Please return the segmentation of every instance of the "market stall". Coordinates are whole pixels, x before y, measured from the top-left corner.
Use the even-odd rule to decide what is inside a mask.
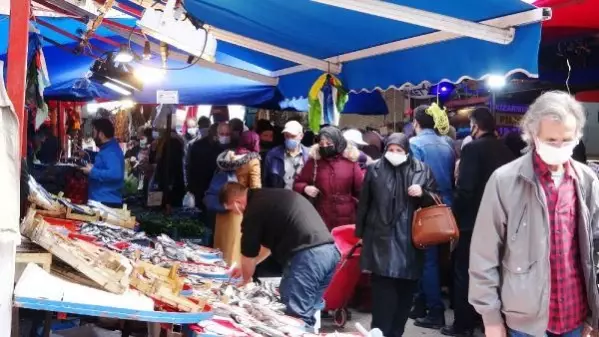
[[[183,325],[189,336],[315,336],[305,330],[303,321],[282,314],[284,307],[280,302],[276,283],[267,282],[236,287],[236,281],[229,276],[229,268],[222,259],[219,251],[195,244],[193,240],[176,241],[165,234],[154,236],[135,230],[139,226],[130,226],[135,220],[127,209],[111,209],[91,200],[85,205],[74,204],[62,196],[49,193],[33,179],[29,178],[31,206],[21,225],[21,232],[33,243],[53,256],[55,263],[44,268],[28,265],[20,277],[15,290],[15,303],[17,307],[74,314]]]
[[[551,13],[516,0],[490,0],[483,3],[473,0],[461,0],[457,3],[409,1],[367,1],[343,0],[332,1],[322,0],[293,2],[263,1],[259,6],[245,1],[205,1],[187,0],[181,4],[170,0],[167,7],[153,1],[106,0],[94,2],[91,10],[63,0],[36,0],[35,2],[63,17],[39,20],[41,34],[44,38],[44,47],[55,46],[56,56],[51,57],[48,50],[49,70],[62,68],[61,77],[52,80],[55,86],[46,88],[49,96],[55,88],[60,93],[88,89],[92,93],[95,81],[112,90],[117,97],[128,95],[156,104],[156,89],[178,90],[183,104],[215,103],[224,90],[223,83],[240,82],[225,98],[238,104],[244,98],[263,100],[277,98],[277,92],[288,98],[304,97],[316,79],[331,78],[332,87],[322,82],[310,98],[318,104],[318,95],[326,90],[336,89],[337,103],[347,100],[346,92],[371,91],[426,81],[437,82],[447,78],[454,83],[466,77],[482,78],[492,74],[504,76],[519,70],[533,77],[537,72],[537,55],[541,21],[549,17]],[[38,18],[29,1],[11,0],[10,35],[8,53],[8,93],[13,104],[5,99],[6,116],[16,117],[20,124],[13,123],[8,142],[14,145],[16,128],[20,128],[22,155],[26,153],[26,118],[24,113],[25,73],[30,17]],[[131,263],[131,258],[95,238],[85,245],[80,237],[82,228],[92,228],[81,223],[68,231],[58,230],[36,211],[27,224],[43,230],[38,237],[35,230],[27,234],[49,247],[42,238],[71,243],[72,249],[87,250],[113,258],[104,261],[113,268],[118,261]],[[144,70],[159,68],[162,74],[177,70],[168,82],[139,85],[138,80],[131,81],[125,91],[109,78],[125,59],[115,60],[120,52],[127,52],[137,68]],[[76,218],[83,222],[108,220],[109,215],[91,205],[76,205],[62,197],[43,194],[48,204],[40,205],[40,211],[53,211],[52,217]],[[0,244],[0,262],[9,276],[0,288],[0,328],[7,329],[9,319],[12,275],[17,237]],[[156,28],[143,11],[150,15],[163,15],[173,25],[164,30]],[[6,205],[10,226],[17,228],[16,205]],[[79,70],[71,71],[69,67],[86,59],[84,68],[92,70],[92,77],[84,76]],[[16,181],[17,154],[3,177]],[[107,14],[111,9],[123,12],[126,16],[115,19]],[[198,90],[197,79],[207,79],[202,91]],[[202,38],[182,40],[177,36],[193,36]],[[210,96],[215,102],[200,102]],[[477,50],[476,58],[470,57],[472,50]],[[111,285],[113,292],[121,283]],[[153,243],[164,244],[151,237]],[[75,51],[78,57],[68,58]],[[342,104],[335,104],[336,109],[342,108]],[[100,252],[90,248],[101,247]],[[177,26],[183,30],[170,29]]]

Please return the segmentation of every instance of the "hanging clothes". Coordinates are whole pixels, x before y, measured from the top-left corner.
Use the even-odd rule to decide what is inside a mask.
[[[115,136],[120,142],[124,142],[128,141],[130,136],[129,127],[130,120],[129,119],[129,112],[126,110],[120,110],[114,117]]]
[[[339,125],[340,115],[344,108],[349,98],[348,92],[344,89],[340,80],[336,77],[330,74],[322,74],[312,86],[308,94],[309,110],[308,114],[309,122],[309,126],[312,131],[316,133],[320,130],[320,126],[326,124],[335,126]]]
[[[34,126],[36,130],[45,122],[48,117],[48,106],[44,100],[44,92],[45,88],[50,86],[50,81],[42,46],[42,38],[38,30],[34,27],[30,25],[29,44],[30,55],[28,55],[29,61],[27,70],[26,89],[26,104],[35,109],[35,115]]]

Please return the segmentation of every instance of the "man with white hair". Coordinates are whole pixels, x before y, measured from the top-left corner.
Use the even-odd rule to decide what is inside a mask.
[[[599,325],[599,293],[597,285],[597,249],[599,245],[599,182],[594,172],[586,166],[571,159],[572,151],[581,138],[586,118],[584,108],[569,94],[562,92],[548,92],[539,97],[530,107],[522,121],[523,138],[529,146],[529,152],[518,159],[497,169],[487,183],[476,220],[471,244],[469,301],[482,316],[487,337],[556,336],[566,337],[595,335]]]

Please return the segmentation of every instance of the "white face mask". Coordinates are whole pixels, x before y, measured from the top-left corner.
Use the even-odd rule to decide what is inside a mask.
[[[564,142],[561,147],[556,147],[543,142],[537,139],[535,143],[537,153],[544,162],[549,165],[561,165],[567,162],[571,157],[574,149],[579,142],[574,141],[568,142]]]
[[[394,166],[398,166],[405,162],[406,162],[407,158],[408,158],[407,154],[404,153],[392,152],[387,151],[384,156],[389,162],[390,164]]]
[[[198,132],[198,128],[188,128],[187,131],[188,134],[192,136],[196,136]]]

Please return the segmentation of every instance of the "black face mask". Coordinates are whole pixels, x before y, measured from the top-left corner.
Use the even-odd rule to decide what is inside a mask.
[[[337,153],[335,147],[332,145],[328,145],[330,146],[320,146],[319,149],[319,154],[324,158],[330,158],[336,155],[337,155]]]
[[[261,150],[267,150],[272,148],[273,146],[273,142],[269,141],[260,141],[260,146]]]

